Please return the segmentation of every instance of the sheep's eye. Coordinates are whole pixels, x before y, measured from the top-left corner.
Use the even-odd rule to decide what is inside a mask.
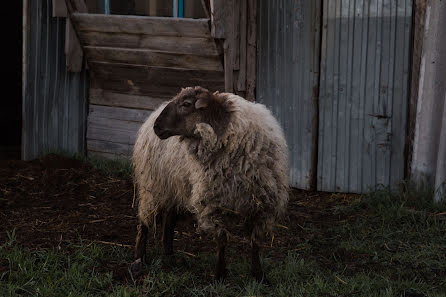
[[[188,108],[186,107],[190,107],[192,104],[190,102],[186,101],[184,102],[183,102],[182,106]]]

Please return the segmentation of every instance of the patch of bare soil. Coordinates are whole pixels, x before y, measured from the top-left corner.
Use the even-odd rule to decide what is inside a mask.
[[[0,243],[7,241],[7,231],[16,230],[16,237],[19,244],[32,249],[62,246],[68,241],[84,240],[101,242],[105,244],[134,246],[136,234],[136,208],[132,208],[134,201],[134,188],[132,180],[113,177],[83,162],[55,155],[50,155],[45,158],[31,161],[6,160],[0,162]],[[309,223],[321,230],[328,225],[342,223],[341,219],[332,213],[336,205],[349,203],[358,196],[352,195],[336,194],[293,190],[290,196],[288,218],[279,226],[274,237],[263,242],[263,253],[273,257],[284,258],[287,251],[296,250],[299,245],[323,234],[315,234],[314,229],[307,227]],[[194,220],[185,216],[178,222],[175,237],[174,247],[177,252],[193,257],[201,252],[211,252],[216,249],[212,237],[197,233]],[[242,236],[235,234],[230,238],[228,256],[232,258],[239,258],[241,254],[249,255],[249,241]],[[109,267],[117,277],[127,282],[126,267]],[[153,245],[153,233],[148,246]],[[157,238],[161,232],[158,226]]]

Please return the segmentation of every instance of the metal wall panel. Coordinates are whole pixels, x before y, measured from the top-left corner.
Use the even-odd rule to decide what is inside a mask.
[[[324,0],[319,108],[318,189],[323,191],[364,192],[379,185],[393,185],[404,177],[404,151],[408,97],[408,81],[412,0]]]
[[[34,0],[25,2],[25,27],[24,72],[22,154],[22,159],[33,159],[49,151],[85,152],[85,138],[87,107],[88,83],[88,76],[85,69],[80,73],[70,73],[66,71],[64,48],[65,44],[65,19],[52,17],[52,0]]]
[[[312,165],[315,151],[314,146],[317,133],[315,123],[317,107],[317,81],[319,66],[319,38],[321,1],[304,1],[282,0],[272,1],[258,0],[258,42],[256,100],[268,106],[281,123],[288,143],[290,155],[290,178],[291,186],[307,189],[311,186],[311,176],[314,171]]]

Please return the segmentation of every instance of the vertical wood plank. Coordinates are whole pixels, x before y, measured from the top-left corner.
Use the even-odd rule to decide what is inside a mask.
[[[247,45],[247,0],[240,0],[240,40],[239,47],[240,45],[239,52],[239,69],[240,69],[236,87],[238,91],[246,91],[246,71],[247,63],[246,65]]]
[[[239,3],[243,0],[233,0],[233,10],[232,14],[233,22],[233,43],[232,47],[233,51],[233,70],[239,70],[240,58],[240,7],[241,3]]]
[[[212,37],[219,39],[223,39],[227,37],[226,30],[226,19],[229,10],[232,10],[232,6],[225,2],[227,1],[219,0],[210,0],[211,20],[211,33]],[[231,25],[233,24],[228,24]],[[232,4],[232,0],[231,3]]]
[[[248,36],[247,43],[247,59],[249,59],[247,62],[247,76],[246,99],[251,101],[255,101],[256,71],[257,60],[256,56],[257,50],[256,51],[257,33],[257,0],[248,0],[248,28],[247,32]]]

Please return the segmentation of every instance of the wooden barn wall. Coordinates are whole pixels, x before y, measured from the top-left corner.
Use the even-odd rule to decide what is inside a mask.
[[[258,1],[258,33],[257,41],[258,47],[256,95],[257,101],[268,106],[281,123],[288,143],[290,156],[290,178],[291,186],[308,190],[312,185],[312,177],[314,173],[315,143],[317,132],[315,124],[315,117],[317,113],[317,91],[319,64],[319,45],[321,1],[294,1],[290,0],[270,1]]]
[[[405,156],[404,157],[408,105],[412,8],[412,0],[368,0],[324,0],[321,57],[321,67],[319,109],[319,120],[318,190],[327,191],[354,192],[365,192],[380,185],[393,185],[404,178]]]
[[[74,13],[71,18],[84,50],[90,71],[89,110],[87,125],[87,153],[113,158],[131,156],[138,129],[150,114],[155,109],[163,102],[173,97],[184,87],[199,85],[213,91],[224,91],[224,74],[219,50],[211,36],[208,19],[167,18],[159,17],[90,14],[82,13]]]
[[[79,73],[70,73],[66,71],[66,58],[64,53],[65,39],[65,18],[52,17],[52,0],[31,0],[25,1],[24,30],[25,38],[24,63],[23,108],[22,159],[32,159],[52,151],[65,151],[75,153],[84,153],[86,145],[85,141],[88,91],[88,75],[86,69]]]

